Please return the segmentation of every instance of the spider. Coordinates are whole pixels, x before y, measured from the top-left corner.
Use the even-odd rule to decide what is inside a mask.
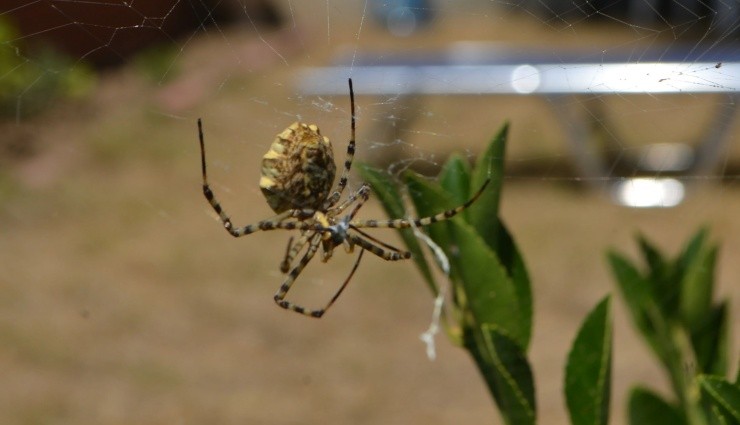
[[[307,316],[319,318],[331,307],[346,287],[358,266],[365,250],[387,261],[396,261],[411,258],[411,253],[396,248],[377,239],[360,229],[365,228],[404,228],[426,226],[453,217],[474,203],[488,184],[488,179],[471,199],[459,206],[432,216],[420,218],[380,220],[354,220],[355,216],[369,197],[370,188],[366,183],[340,203],[342,193],[346,187],[355,151],[355,104],[352,80],[348,79],[351,110],[351,136],[347,148],[344,168],[335,189],[331,192],[336,172],[330,140],[322,135],[316,125],[296,122],[279,134],[262,160],[260,187],[268,203],[276,214],[272,217],[243,227],[235,226],[216,198],[207,180],[203,127],[201,118],[197,120],[201,154],[203,194],[220,219],[227,232],[236,238],[256,232],[280,229],[299,231],[298,239],[291,237],[279,268],[286,277],[273,298],[277,305]],[[285,299],[290,288],[321,247],[323,263],[332,257],[334,248],[342,245],[349,254],[359,245],[360,251],[348,276],[326,305],[319,309],[308,309]],[[295,265],[294,262],[305,247],[305,252]]]

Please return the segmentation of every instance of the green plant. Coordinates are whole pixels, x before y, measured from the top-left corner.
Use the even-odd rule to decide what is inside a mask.
[[[95,82],[95,75],[87,66],[80,62],[73,63],[69,58],[49,48],[45,48],[35,53],[33,57],[26,54],[26,47],[20,41],[12,42],[20,39],[12,25],[4,19],[0,19],[0,117],[18,117],[22,114],[31,114],[39,112],[53,100],[59,98],[73,98],[82,96],[89,92]]]
[[[701,229],[689,242],[676,259],[668,259],[643,237],[637,238],[646,268],[642,271],[623,256],[613,251],[607,255],[619,288],[628,307],[634,324],[667,373],[675,397],[675,401],[665,400],[647,388],[637,387],[631,391],[628,408],[631,424],[666,423],[695,425],[712,424],[740,424],[740,386],[737,379],[734,384],[725,379],[729,363],[729,302],[713,303],[714,272],[718,251],[717,245],[707,242],[707,229]]]
[[[526,354],[532,332],[532,291],[524,261],[511,235],[497,216],[503,180],[503,164],[508,128],[505,124],[472,169],[460,155],[453,155],[443,167],[435,182],[412,172],[405,172],[402,179],[417,215],[424,216],[464,203],[489,177],[491,181],[486,190],[470,209],[450,220],[429,226],[424,232],[445,254],[432,256],[436,264],[449,278],[451,284],[450,305],[443,315],[444,329],[454,343],[468,350],[486,383],[507,424],[534,424],[536,420],[536,404],[533,375]],[[587,423],[604,423],[608,409],[611,349],[610,300],[606,297],[585,321],[569,359],[566,383],[569,405],[579,410],[571,416],[581,418],[595,417]],[[365,165],[359,165],[364,180],[368,181],[390,217],[397,218],[413,215],[405,207],[401,193],[391,175]],[[400,230],[401,237],[433,294],[439,296],[443,283],[439,283],[413,229]],[[592,349],[598,349],[600,354],[593,362]]]
[[[395,179],[383,171],[362,164],[358,167],[391,218],[429,215],[463,203],[490,177],[491,181],[484,194],[469,209],[450,220],[431,225],[417,236],[411,228],[398,231],[425,281],[436,297],[450,281],[449,307],[442,312],[442,324],[451,341],[469,351],[507,424],[536,424],[536,404],[533,375],[527,356],[532,329],[532,292],[524,261],[511,235],[498,217],[508,125],[504,125],[472,168],[460,155],[453,155],[444,165],[437,179],[431,180],[409,171],[400,178],[416,213],[408,212]],[[609,258],[619,285],[637,326],[668,371],[678,399],[675,403],[664,400],[650,390],[638,387],[630,394],[629,415],[632,424],[740,424],[740,387],[722,377],[728,366],[728,302],[715,305],[711,302],[717,247],[706,242],[706,233],[704,229],[696,235],[677,259],[669,261],[642,237],[640,245],[649,270],[642,274],[621,255],[611,252]],[[595,306],[582,323],[572,344],[565,370],[564,392],[571,423],[578,425],[607,424],[610,410],[612,347],[611,298],[607,295]],[[428,238],[433,252],[438,248],[443,252],[430,257],[444,275],[440,282],[420,242]],[[686,373],[687,365],[693,366],[693,373]]]

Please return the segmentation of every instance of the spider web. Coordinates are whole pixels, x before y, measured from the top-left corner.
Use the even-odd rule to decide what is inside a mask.
[[[407,168],[435,169],[453,147],[473,154],[495,127],[475,125],[483,117],[492,125],[521,116],[532,124],[516,127],[510,145],[512,174],[542,179],[619,180],[630,176],[676,174],[682,180],[711,180],[736,179],[733,152],[736,75],[738,16],[737,2],[637,1],[629,5],[612,2],[425,2],[323,2],[320,15],[313,3],[253,1],[72,2],[62,1],[10,2],[0,13],[13,27],[2,44],[6,56],[14,58],[1,77],[6,83],[6,113],[20,123],[49,101],[42,93],[45,85],[54,85],[57,92],[84,90],[84,73],[91,66],[101,69],[137,59],[159,89],[153,111],[176,119],[199,115],[198,102],[208,96],[227,96],[233,92],[262,113],[318,122],[338,141],[346,137],[346,95],[345,81],[356,69],[387,66],[416,67],[400,81],[388,83],[391,91],[377,89],[377,81],[357,81],[358,93],[377,93],[358,102],[366,155],[397,173]],[[427,75],[418,67],[472,65],[482,63],[545,64],[543,70],[520,68],[506,80],[487,82],[492,87],[462,88],[462,77],[449,70]],[[336,66],[332,84],[300,78],[305,68]],[[541,78],[557,78],[558,96],[526,86]],[[694,152],[713,136],[709,127],[726,126],[727,130],[710,152]],[[569,140],[579,131],[588,131],[589,145],[569,149]],[[250,122],[268,134],[283,127],[283,122]],[[283,88],[282,103],[253,88]],[[233,107],[230,111],[211,111],[223,120],[235,119],[242,113]],[[684,65],[662,73],[654,68],[658,61]],[[657,87],[634,84],[641,78],[664,84]],[[619,69],[619,64],[646,65],[644,70]],[[577,72],[595,63],[596,71],[585,75]],[[379,71],[374,78],[393,78],[397,74]],[[450,100],[441,102],[429,95],[430,91]],[[694,162],[703,162],[695,169],[681,175]],[[49,51],[65,58],[52,60]]]
[[[10,230],[0,248],[10,264],[2,275],[14,294],[2,322],[33,353],[32,335],[76,335],[92,349],[79,364],[63,345],[39,348],[42,359],[13,375],[9,388],[50,388],[46,393],[0,396],[10,423],[40,411],[80,424],[87,396],[101,402],[94,424],[147,419],[198,421],[216,410],[220,422],[426,423],[425,409],[456,405],[430,421],[461,423],[495,414],[476,376],[458,371],[471,367],[452,348],[436,347],[442,360],[406,375],[390,365],[424,357],[416,335],[427,326],[433,303],[410,265],[382,264],[366,255],[351,286],[328,314],[344,324],[314,326],[279,316],[269,297],[281,279],[278,266],[288,235],[262,232],[235,242],[226,238],[201,195],[195,121],[203,118],[213,189],[236,223],[249,224],[271,215],[258,189],[259,160],[277,134],[294,121],[315,122],[332,141],[340,164],[350,135],[347,78],[353,77],[358,109],[357,161],[369,162],[398,177],[409,168],[434,177],[452,151],[473,159],[507,119],[512,123],[507,152],[502,215],[520,245],[535,284],[537,322],[532,353],[538,385],[539,416],[565,424],[559,371],[571,336],[592,302],[614,288],[601,254],[608,245],[632,250],[634,232],[642,232],[672,253],[701,225],[708,225],[722,242],[718,292],[736,300],[740,233],[736,218],[740,167],[738,96],[740,89],[740,1],[732,0],[542,1],[427,0],[384,1],[210,0],[10,0],[0,5],[0,110],[5,137],[0,143],[0,216]],[[294,296],[320,305],[351,268],[354,258],[338,249],[328,266],[313,260]],[[620,402],[635,379],[662,379],[654,369],[629,366],[651,362],[623,322],[616,331],[628,334],[625,348],[618,348],[614,395]],[[63,316],[66,309],[83,311],[85,317],[110,317],[109,328],[96,321],[100,344],[76,323],[64,329],[64,321],[18,330],[9,318],[33,312]],[[246,368],[231,381],[204,348],[186,345],[191,338],[180,322],[194,326],[193,339],[259,360],[248,365],[223,353],[225,363]],[[70,394],[53,385],[57,365],[68,384],[72,370],[104,370],[102,382],[87,378]],[[396,372],[404,382],[425,382],[415,402],[402,390],[384,392]],[[210,394],[199,390],[187,365],[202,365]],[[176,360],[171,369],[150,349],[162,341]],[[382,210],[371,201],[362,211],[362,218],[381,218]],[[109,351],[125,353],[121,366],[106,368]],[[246,392],[244,405],[213,396]],[[460,390],[449,399],[438,396],[439,385]],[[98,384],[113,392],[108,403],[98,396]],[[114,382],[122,374],[132,381],[118,392]],[[356,190],[362,181],[354,174],[347,190]],[[379,365],[366,375],[357,371],[373,362]],[[615,419],[623,418],[622,404],[614,403]],[[174,356],[191,348],[203,356]],[[408,341],[408,351],[393,348],[397,341]],[[145,402],[166,399],[166,409]],[[378,236],[397,245],[390,231]],[[146,406],[139,414],[131,412],[138,401]],[[348,392],[327,390],[335,382]],[[448,358],[460,369],[444,369]],[[315,408],[332,404],[331,414]],[[130,322],[138,334],[124,332]],[[285,419],[273,417],[283,407]]]

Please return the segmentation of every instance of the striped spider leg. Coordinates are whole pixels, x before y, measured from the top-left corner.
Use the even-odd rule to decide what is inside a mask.
[[[282,307],[309,316],[319,318],[330,308],[346,287],[358,267],[364,251],[368,251],[387,261],[397,261],[411,258],[411,252],[401,250],[383,242],[364,232],[360,228],[403,228],[427,226],[453,217],[472,205],[481,195],[490,181],[489,178],[474,195],[468,201],[461,205],[432,216],[420,218],[384,220],[353,220],[354,216],[369,198],[369,187],[364,183],[355,195],[350,197],[347,202],[358,201],[350,213],[337,220],[335,216],[331,216],[329,221],[334,223],[321,232],[330,234],[329,238],[320,239],[319,232],[313,236],[316,241],[316,247],[312,241],[305,255],[300,259],[298,264],[289,272],[287,277],[274,297],[276,303]],[[361,248],[357,259],[349,275],[327,304],[322,309],[310,310],[285,299],[292,285],[305,267],[317,252],[319,242],[322,243],[324,263],[328,260],[337,246],[344,245],[347,252],[352,253],[356,245]],[[286,261],[292,262],[292,258],[300,251],[300,248],[286,256]]]

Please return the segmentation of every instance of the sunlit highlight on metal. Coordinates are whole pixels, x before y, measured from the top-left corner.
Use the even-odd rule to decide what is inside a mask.
[[[539,87],[541,82],[540,73],[534,66],[528,65],[521,65],[512,71],[511,80],[512,87],[515,91],[522,94],[527,94],[535,92]]]
[[[740,62],[725,63],[718,69],[710,62],[647,62],[643,63],[586,63],[564,64],[551,63],[533,64],[408,65],[344,66],[306,68],[298,73],[298,84],[306,94],[342,94],[345,90],[344,84],[347,74],[364,83],[358,90],[359,94],[384,94],[388,95],[423,94],[560,94],[587,93],[597,94],[620,93],[723,93],[740,91]]]
[[[613,188],[613,194],[615,199],[619,204],[630,207],[639,208],[668,208],[677,206],[682,202],[685,196],[685,189],[683,183],[673,178],[630,178],[615,184]]]

